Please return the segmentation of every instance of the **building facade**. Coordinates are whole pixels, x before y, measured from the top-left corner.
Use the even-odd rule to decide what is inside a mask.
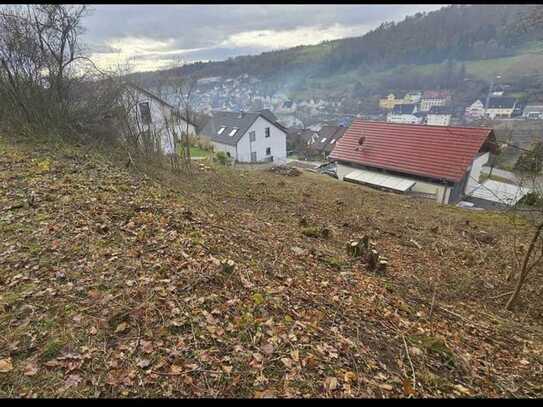
[[[270,111],[252,112],[236,112],[214,111],[201,132],[208,138],[216,151],[224,151],[227,156],[238,162],[246,163],[253,162],[253,163],[271,161],[282,162],[286,161],[287,153],[286,141],[287,135],[287,130],[277,122],[276,118]]]

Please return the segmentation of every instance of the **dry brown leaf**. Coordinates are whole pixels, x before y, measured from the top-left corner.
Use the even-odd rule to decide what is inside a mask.
[[[148,367],[150,365],[150,361],[146,359],[139,359],[137,363],[135,364],[139,367],[143,369]]]
[[[274,351],[274,346],[271,344],[267,343],[261,347],[262,352],[269,355],[273,353]]]
[[[128,324],[125,322],[123,322],[116,326],[115,333],[121,333],[125,331],[128,327]]]
[[[143,352],[148,354],[153,352],[154,349],[153,344],[151,341],[142,341],[141,345]]]
[[[332,391],[336,389],[338,385],[338,382],[336,377],[327,377],[324,381],[324,386],[325,390],[330,391]]]
[[[184,370],[182,366],[175,365],[171,365],[170,368],[170,373],[175,374],[181,374]]]
[[[23,374],[26,376],[33,376],[37,373],[39,369],[35,360],[34,361],[30,361],[25,365]]]
[[[2,373],[6,373],[14,369],[12,363],[11,358],[7,358],[5,359],[0,359],[0,372]]]

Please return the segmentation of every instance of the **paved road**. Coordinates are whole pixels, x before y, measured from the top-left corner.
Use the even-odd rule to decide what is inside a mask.
[[[496,168],[495,167],[492,171],[493,176],[494,175],[502,178],[507,179],[513,182],[517,182],[518,180],[514,173],[504,170]],[[481,172],[487,176],[490,170],[490,167],[482,167]]]

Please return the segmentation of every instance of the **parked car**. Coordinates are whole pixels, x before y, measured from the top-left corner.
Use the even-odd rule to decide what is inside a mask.
[[[337,179],[336,164],[337,163],[326,163],[317,167],[317,171],[323,174],[325,174]]]

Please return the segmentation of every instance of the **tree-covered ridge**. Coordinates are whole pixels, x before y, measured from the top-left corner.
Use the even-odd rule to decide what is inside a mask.
[[[365,68],[369,70],[379,70],[400,64],[426,64],[439,63],[447,59],[465,60],[494,58],[513,55],[519,45],[539,37],[539,32],[519,29],[519,20],[530,13],[532,6],[526,5],[515,6],[507,5],[453,5],[428,13],[418,13],[397,23],[387,22],[363,36],[324,42],[318,45],[308,46],[300,46],[288,49],[263,53],[255,56],[241,56],[224,61],[204,63],[199,62],[181,67],[178,71],[183,74],[192,74],[203,77],[208,76],[235,76],[245,73],[265,78],[298,72],[310,73],[320,75],[357,68]]]

